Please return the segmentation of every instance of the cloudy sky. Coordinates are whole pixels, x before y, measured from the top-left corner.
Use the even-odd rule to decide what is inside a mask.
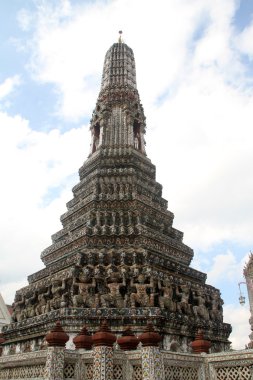
[[[72,198],[71,188],[78,182],[78,169],[87,157],[90,142],[89,123],[99,90],[104,56],[107,50],[118,39],[118,30],[122,29],[124,41],[134,50],[137,69],[137,84],[147,119],[147,154],[157,168],[157,179],[163,186],[163,196],[169,201],[169,209],[175,213],[174,227],[184,232],[184,242],[195,250],[192,266],[208,274],[207,283],[220,288],[224,302],[224,319],[233,325],[231,340],[234,348],[243,348],[249,340],[249,305],[241,307],[238,302],[238,282],[243,281],[243,268],[253,245],[253,177],[252,173],[253,153],[253,4],[252,0],[104,0],[98,1],[72,0],[0,0],[0,160],[1,178],[0,291],[8,304],[13,302],[15,290],[25,285],[27,276],[43,267],[39,253],[51,243],[50,236],[61,228],[59,218],[66,210],[65,203]],[[242,289],[246,297],[246,288],[242,283]]]

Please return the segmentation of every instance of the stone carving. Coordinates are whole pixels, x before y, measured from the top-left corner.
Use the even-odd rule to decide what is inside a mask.
[[[163,285],[162,286],[161,281],[159,278],[158,283],[158,289],[162,291],[162,293],[159,297],[159,305],[162,309],[165,308],[171,311],[175,312],[177,307],[175,302],[173,300],[173,288],[171,283],[170,280],[167,279],[163,281]]]
[[[26,293],[25,306],[25,313],[27,318],[34,317],[35,315],[35,303],[37,299],[37,292],[33,293],[32,292],[27,294]]]
[[[206,300],[204,294],[205,293],[201,290],[200,290],[193,292],[193,299],[196,303],[195,307],[194,305],[193,308],[193,312],[195,316],[207,320],[209,319],[209,315],[208,311],[206,307]]]
[[[134,138],[134,145],[135,149],[139,149],[140,139],[139,133],[137,133]]]
[[[93,277],[91,281],[91,279],[90,275],[87,271],[83,270],[79,275],[77,279],[75,276],[73,283],[73,287],[78,287],[78,294],[74,295],[73,298],[73,306],[76,307],[81,307],[79,306],[88,307],[95,307],[95,293],[94,291],[96,287],[96,281]]]
[[[121,288],[126,286],[126,282],[124,276],[122,282],[119,282],[120,278],[120,274],[116,272],[116,273],[112,272],[110,276],[107,285],[108,290],[109,288],[109,293],[101,295],[101,303],[102,307],[117,307],[121,308],[126,306],[126,301],[120,292]]]
[[[52,297],[49,302],[49,306],[50,310],[53,310],[58,309],[62,306],[65,306],[65,299],[64,294],[66,290],[66,280],[54,279],[52,283],[51,291]]]
[[[189,284],[183,284],[185,285],[178,286],[176,289],[176,296],[178,297],[177,308],[178,312],[185,314],[189,314],[191,310],[191,308],[189,302],[190,291]]]
[[[24,353],[28,352],[31,352],[31,343],[32,342],[29,341],[25,342],[23,347],[22,352],[26,352]]]
[[[11,344],[9,347],[9,355],[13,355],[16,354],[16,345],[15,344]]]
[[[211,320],[216,320],[222,322],[223,320],[223,310],[222,305],[223,303],[218,293],[215,293],[211,295],[211,305],[210,316]]]
[[[50,311],[49,299],[51,292],[51,290],[49,286],[48,287],[44,289],[42,288],[41,292],[38,295],[38,301],[37,305],[35,309],[35,314],[38,315],[46,313]]]
[[[44,336],[44,338],[40,340],[39,345],[39,350],[45,350],[48,346],[48,344],[45,338]]]
[[[25,306],[25,299],[24,295],[18,294],[16,294],[15,299],[13,304],[13,308],[12,321],[17,322],[18,322],[24,318],[23,312],[22,312]]]
[[[134,282],[132,278],[131,281],[131,287],[135,289],[136,292],[131,293],[130,298],[131,307],[136,307],[136,305],[143,306],[141,307],[150,306],[154,306],[154,294],[155,296],[154,289],[154,283],[152,278],[150,279],[150,283],[146,285],[145,281],[146,279],[144,275],[140,274],[138,277],[138,282]],[[149,295],[147,292],[148,288],[149,290],[150,288],[151,292]]]

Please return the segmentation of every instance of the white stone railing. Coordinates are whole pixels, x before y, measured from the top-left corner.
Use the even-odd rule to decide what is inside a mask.
[[[253,380],[253,350],[248,350],[225,352],[214,354],[202,354],[200,355],[165,351],[161,351],[156,347],[147,347],[133,351],[129,351],[113,350],[111,356],[103,357],[104,362],[102,363],[105,367],[111,363],[113,370],[110,379],[101,375],[101,371],[98,379],[96,369],[93,365],[94,359],[94,350],[87,351],[81,350],[74,351],[61,348],[51,347],[46,350],[24,353],[0,357],[0,379],[62,380],[148,380]]]
[[[171,379],[190,380],[194,380],[205,379],[204,368],[204,360],[201,355],[181,353],[177,353],[165,351],[162,351],[164,367],[164,380]]]
[[[253,350],[242,350],[240,351],[236,351],[226,352],[208,355],[203,355],[204,362],[207,375],[204,379],[209,380],[253,380]]]
[[[38,351],[26,353],[23,353],[12,355],[0,357],[0,379],[34,379],[38,380],[40,379],[44,380],[44,372],[45,368],[47,351],[43,350],[44,351]]]

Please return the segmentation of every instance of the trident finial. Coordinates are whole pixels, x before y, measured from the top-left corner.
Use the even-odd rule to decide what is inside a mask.
[[[121,36],[123,32],[120,30],[119,33],[119,37],[118,42],[121,43],[122,43],[122,37]]]

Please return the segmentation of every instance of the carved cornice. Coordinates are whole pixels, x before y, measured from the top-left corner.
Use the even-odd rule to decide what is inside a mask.
[[[25,320],[21,322],[11,324],[4,327],[4,334],[7,340],[6,345],[13,338],[19,340],[18,337],[22,340],[32,334],[42,334],[53,328],[56,321],[60,319],[63,327],[66,332],[79,332],[83,324],[84,318],[91,332],[96,330],[101,320],[105,318],[110,319],[110,323],[113,331],[123,332],[124,326],[128,325],[133,318],[136,322],[136,329],[139,331],[144,331],[146,324],[147,317],[151,320],[156,320],[156,326],[163,326],[163,333],[181,334],[182,330],[182,326],[185,326],[184,335],[194,337],[197,327],[200,326],[204,331],[206,336],[211,340],[226,341],[231,331],[231,325],[223,323],[215,323],[207,322],[203,324],[193,317],[187,318],[177,313],[170,313],[157,307],[141,308],[136,309],[126,308],[121,309],[109,308],[96,308],[92,309],[88,308],[83,309],[81,308],[77,309],[73,308],[57,310],[43,315]]]

